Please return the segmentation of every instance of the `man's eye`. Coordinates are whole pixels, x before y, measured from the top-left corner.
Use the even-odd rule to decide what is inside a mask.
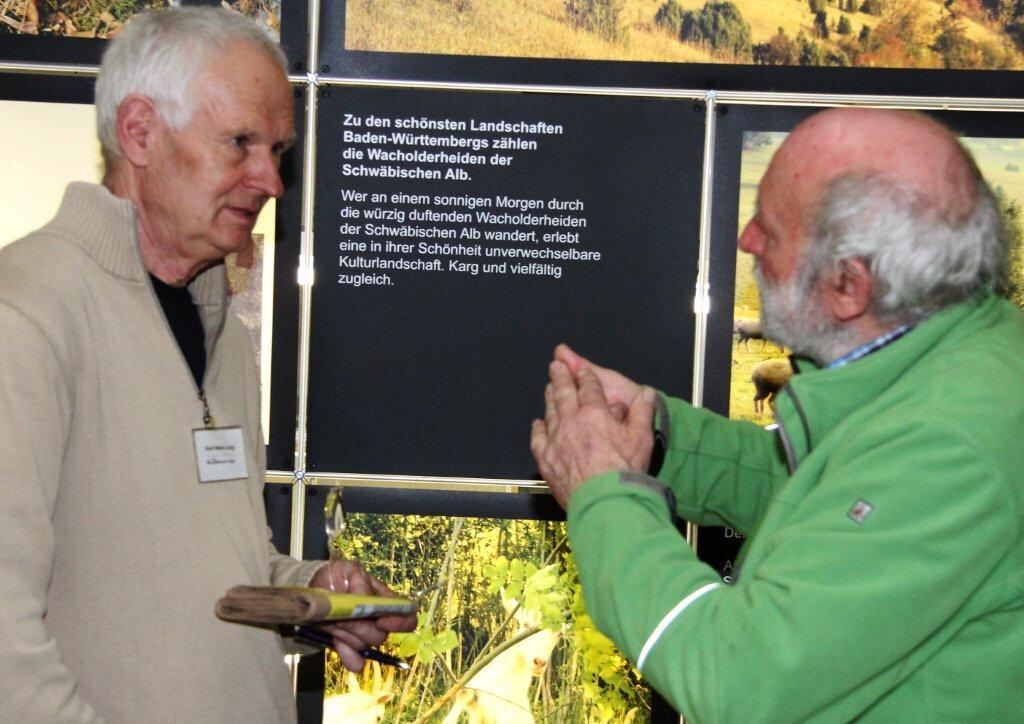
[[[249,141],[249,137],[246,135],[238,135],[231,138],[231,143],[236,146],[241,148],[246,146]]]

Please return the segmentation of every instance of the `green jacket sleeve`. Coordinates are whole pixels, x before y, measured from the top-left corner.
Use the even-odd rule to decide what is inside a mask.
[[[665,457],[657,477],[675,493],[678,515],[686,520],[705,525],[728,525],[746,533],[752,532],[763,515],[771,496],[788,475],[784,456],[775,433],[748,422],[731,421],[707,410],[694,408],[682,400],[659,396],[658,424],[660,437],[665,441]]]
[[[910,673],[913,660],[925,660],[956,631],[942,625],[966,606],[1006,605],[969,596],[1004,555],[1015,530],[1014,509],[1006,504],[1011,487],[994,465],[988,464],[968,438],[942,423],[917,426],[887,439],[883,431],[831,458],[817,485],[798,494],[782,488],[761,526],[756,554],[750,553],[734,585],[720,585],[714,571],[699,562],[673,527],[664,496],[649,484],[637,484],[638,474],[606,473],[587,482],[569,501],[569,530],[589,611],[596,622],[639,667],[650,683],[692,722],[850,720]],[[856,500],[870,501],[872,513],[858,524],[848,513]],[[785,517],[786,525],[773,525],[777,516]]]

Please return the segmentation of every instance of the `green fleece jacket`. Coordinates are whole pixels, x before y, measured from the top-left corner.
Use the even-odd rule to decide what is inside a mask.
[[[151,286],[139,252],[134,207],[101,187],[72,183],[55,220],[0,253],[0,535],[0,721],[22,724],[68,722],[178,723],[287,722],[296,718],[280,638],[274,632],[220,621],[214,615],[215,600],[234,584],[305,583],[320,563],[295,561],[272,550],[263,504],[264,446],[259,427],[258,376],[248,335],[239,320],[227,312],[224,267],[208,269],[189,285],[206,332],[208,364],[203,386],[216,424],[243,429],[248,477],[216,483],[199,483],[192,430],[203,426],[203,409],[193,380]]]
[[[588,606],[597,624],[623,648],[650,683],[692,722],[876,721],[881,722],[1024,722],[1024,321],[1017,309],[993,296],[984,295],[936,314],[896,342],[843,368],[818,370],[804,363],[776,400],[777,433],[661,398],[668,423],[666,456],[657,481],[636,473],[606,473],[587,482],[570,500],[569,528]],[[682,517],[701,524],[728,525],[748,534],[733,585],[725,585],[711,568],[699,562],[672,525],[669,504]]]

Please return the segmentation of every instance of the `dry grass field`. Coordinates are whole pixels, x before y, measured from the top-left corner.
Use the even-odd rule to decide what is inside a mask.
[[[751,62],[747,59],[714,53],[707,45],[682,41],[654,23],[655,15],[666,0],[618,0],[618,38],[608,39],[586,29],[573,27],[567,14],[565,0],[349,0],[346,7],[346,48],[352,50],[486,56],[712,63]],[[829,52],[843,51],[843,43],[854,43],[864,27],[873,33],[883,22],[888,24],[891,47],[864,56],[862,64],[895,67],[940,67],[943,59],[931,49],[943,6],[942,0],[885,0],[887,7],[881,16],[841,9],[829,3],[825,11],[832,31],[828,39],[818,38],[808,0],[732,0],[749,27],[752,44],[765,43],[781,30],[792,40],[801,33]],[[974,43],[985,43],[1009,67],[1024,68],[1024,56],[1013,48],[1006,32],[992,21],[983,21],[965,14],[960,21],[964,36]],[[699,11],[706,0],[674,0],[685,11]],[[852,32],[844,37],[835,32],[842,17],[849,23]],[[906,37],[913,49],[903,46]]]
[[[627,20],[628,30],[619,42],[607,41],[592,33],[576,30],[565,20],[564,3],[559,0],[349,0],[346,6],[346,49],[486,56],[633,60],[662,60],[680,62],[707,62],[707,54],[699,49],[685,46],[654,26],[653,18],[658,6],[657,0],[630,0],[621,15]]]
[[[761,414],[755,413],[753,401],[754,387],[751,381],[751,373],[755,365],[763,359],[785,356],[785,352],[773,344],[764,345],[759,340],[749,340],[745,346],[734,339],[729,410],[730,417],[751,420],[763,425],[773,421],[769,407]],[[758,141],[742,153],[739,210],[735,232],[736,236],[754,214],[757,187],[774,152],[786,137],[786,133],[757,133]],[[745,253],[737,252],[736,274],[734,300],[734,319],[758,319],[760,314],[760,305],[753,270],[753,258]]]

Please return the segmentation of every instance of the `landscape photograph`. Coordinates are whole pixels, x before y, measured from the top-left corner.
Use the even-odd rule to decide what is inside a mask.
[[[424,591],[415,632],[392,635],[384,648],[410,665],[406,671],[371,663],[358,675],[344,670],[333,652],[327,653],[323,718],[325,724],[360,722],[459,723],[587,722],[597,724],[640,724],[651,720],[650,692],[634,668],[592,622],[584,606],[575,560],[568,548],[564,522],[360,513],[348,514],[345,529],[329,543],[346,556],[355,557],[396,591]]]
[[[721,64],[929,69],[1019,70],[1024,67],[1024,0],[684,0],[347,0],[345,17],[345,50],[455,55]]]
[[[232,8],[257,21],[277,40],[280,34],[280,0],[235,0],[227,2],[164,0],[9,0],[0,5],[0,34],[9,33],[39,36],[106,39],[114,36],[135,13],[181,5],[223,5]]]

